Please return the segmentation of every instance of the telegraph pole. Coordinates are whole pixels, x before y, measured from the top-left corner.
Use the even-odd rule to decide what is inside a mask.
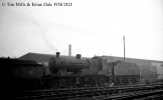
[[[125,36],[123,36],[123,40],[124,48],[124,63],[125,61]]]

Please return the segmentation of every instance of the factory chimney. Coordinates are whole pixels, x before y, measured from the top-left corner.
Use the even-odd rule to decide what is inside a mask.
[[[68,47],[69,49],[69,56],[71,56],[71,45],[70,43]]]
[[[125,61],[125,36],[123,36],[123,40],[124,50],[124,63]]]

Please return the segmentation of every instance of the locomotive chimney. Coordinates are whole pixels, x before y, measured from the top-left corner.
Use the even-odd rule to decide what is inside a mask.
[[[68,48],[69,46],[69,56],[71,56],[71,44],[69,44]]]
[[[59,58],[60,54],[60,52],[56,52],[56,57]]]
[[[81,59],[81,54],[77,54],[76,57],[76,59]]]

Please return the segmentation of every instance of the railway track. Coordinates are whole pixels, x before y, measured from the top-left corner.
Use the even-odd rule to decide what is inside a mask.
[[[163,99],[163,90],[155,90],[153,91],[147,91],[133,92],[127,94],[125,93],[126,94],[121,94],[117,96],[113,96],[106,98],[102,98],[105,100],[121,100],[125,99],[132,100],[157,100],[155,99],[160,100],[162,97]]]
[[[107,99],[105,100],[114,99],[120,99],[136,97],[140,96],[143,92],[144,94],[150,92],[157,91],[156,93],[160,92],[161,94],[162,92],[163,86],[161,85],[132,85],[130,86],[125,86],[107,87],[108,86],[102,87],[90,87],[74,88],[56,89],[38,90],[28,91],[20,92],[15,95],[8,98],[7,99],[32,100],[54,100],[58,99],[63,100],[63,99],[76,100],[86,99],[87,100],[96,100]],[[160,97],[153,92],[153,96],[155,94],[155,97]],[[150,94],[149,97],[150,99]],[[144,100],[143,98],[142,100]]]

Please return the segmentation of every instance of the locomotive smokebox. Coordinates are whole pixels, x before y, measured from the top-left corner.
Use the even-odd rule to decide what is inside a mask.
[[[60,54],[60,52],[56,52],[56,57],[59,58]]]
[[[81,54],[76,54],[76,59],[81,59]]]

